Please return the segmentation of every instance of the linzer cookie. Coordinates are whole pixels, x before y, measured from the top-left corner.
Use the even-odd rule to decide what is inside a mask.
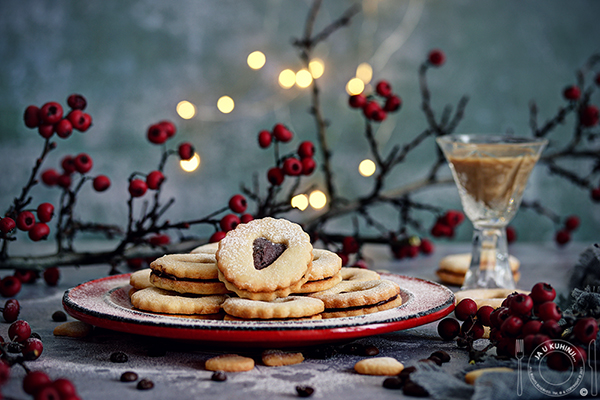
[[[150,282],[155,286],[159,288],[180,293],[185,293],[209,295],[216,294],[224,294],[229,292],[223,283],[218,280],[218,273],[214,254],[200,253],[193,254],[172,254],[166,255],[157,259],[150,264],[152,272],[150,275]]]
[[[131,302],[133,306],[141,310],[167,314],[214,314],[220,311],[222,303],[227,299],[228,295],[212,295],[208,296],[194,295],[182,295],[178,293],[161,289],[156,287],[151,287],[134,292],[131,296]]]
[[[308,281],[295,293],[312,293],[322,291],[330,288],[342,281],[342,276],[340,273],[342,266],[342,260],[338,255],[330,251],[322,249],[313,249],[313,256],[312,267],[308,276]]]
[[[307,280],[312,266],[312,247],[309,236],[299,225],[286,220],[267,217],[239,225],[228,233],[219,243],[219,248],[216,253],[219,280],[223,282],[227,288],[243,298],[268,301],[281,297],[285,297],[294,292],[298,291]]]
[[[402,304],[402,299],[400,295],[400,288],[396,283],[389,280],[379,279],[380,280],[362,281],[343,281],[332,288],[309,296],[322,300],[325,304],[325,310],[321,315],[325,318],[334,318],[364,315],[397,307]]]
[[[149,267],[145,269],[139,270],[131,274],[130,279],[130,284],[134,289],[138,290],[153,286],[150,280],[150,275],[152,271]]]
[[[308,317],[321,313],[325,307],[323,301],[313,298],[302,296],[289,296],[284,298],[278,298],[271,301],[261,301],[239,298],[230,298],[225,301],[222,306],[223,310],[229,315],[236,317],[247,319],[292,319]]]
[[[191,251],[192,254],[201,253],[211,254],[215,254],[218,249],[218,242],[214,242],[216,243],[208,243],[197,247]]]
[[[455,254],[446,256],[441,259],[439,264],[439,268],[436,272],[441,282],[447,284],[459,286],[463,285],[464,278],[470,265],[471,259],[471,253],[462,253],[460,254]],[[509,263],[515,282],[518,282],[520,278],[520,271],[519,273],[520,261],[515,257],[511,255],[509,257]]]
[[[346,281],[363,281],[376,280],[380,279],[380,275],[374,271],[362,268],[352,267],[343,267],[340,272],[343,280]]]

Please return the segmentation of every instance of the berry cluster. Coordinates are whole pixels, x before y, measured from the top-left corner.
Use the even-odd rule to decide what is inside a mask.
[[[38,271],[32,270],[16,270],[13,275],[6,276],[0,279],[0,296],[7,298],[16,296],[20,291],[23,284],[32,284],[36,282],[39,277]],[[51,267],[44,270],[43,275],[44,280],[48,286],[56,286],[60,278],[60,270],[56,267]]]
[[[385,120],[388,113],[396,112],[401,108],[402,102],[401,98],[392,92],[392,88],[388,81],[382,80],[377,83],[376,86],[375,93],[382,98],[384,104],[380,104],[374,96],[367,96],[361,93],[362,94],[351,95],[349,99],[349,106],[358,109],[362,109],[365,119],[376,122],[381,122]]]
[[[47,224],[53,218],[54,212],[54,206],[50,203],[45,202],[38,205],[37,209],[27,210],[23,210],[16,215],[16,220],[8,216],[6,216],[0,219],[0,238],[6,238],[14,234],[16,229],[27,232],[29,237],[33,241],[38,241],[46,239],[50,233],[49,227]]]
[[[233,212],[225,215],[220,219],[218,224],[220,229],[213,233],[208,242],[214,243],[218,242],[225,237],[227,232],[236,228],[241,223],[246,223],[251,221],[254,219],[251,214],[245,213],[248,205],[246,198],[240,194],[236,194],[229,199],[228,208],[226,208]],[[240,214],[239,216],[235,214]]]
[[[49,187],[57,186],[67,190],[73,185],[73,174],[76,173],[80,174],[82,180],[92,179],[94,189],[99,192],[105,191],[109,188],[111,183],[109,178],[104,175],[99,175],[90,179],[85,175],[92,170],[93,164],[93,159],[86,153],[82,153],[75,155],[67,155],[62,158],[60,165],[63,173],[59,173],[55,168],[50,168],[43,171],[41,175],[41,179],[44,184]]]
[[[55,133],[61,138],[65,139],[72,135],[73,129],[77,130],[81,132],[86,132],[92,124],[92,120],[91,116],[83,111],[87,105],[87,101],[83,96],[76,94],[72,94],[67,98],[67,103],[71,110],[66,116],[64,116],[63,107],[57,102],[50,102],[46,103],[40,108],[34,105],[28,106],[24,113],[24,123],[29,128],[37,128],[39,133],[43,138],[48,139],[52,137]]]
[[[580,223],[580,219],[577,215],[573,215],[565,218],[564,224],[562,228],[556,232],[555,236],[555,240],[558,245],[564,245],[571,241],[571,234],[579,227]]]
[[[396,259],[413,258],[417,257],[419,254],[428,255],[432,254],[434,251],[434,247],[433,243],[429,240],[425,238],[420,238],[415,236],[411,236],[406,240],[393,242],[391,247],[393,255]]]
[[[65,378],[60,378],[53,380],[45,373],[41,371],[29,371],[23,380],[23,390],[28,394],[32,395],[35,400],[80,400],[76,388],[72,382]]]
[[[450,238],[454,237],[455,228],[459,226],[463,222],[465,218],[463,213],[459,211],[455,210],[448,210],[444,215],[438,217],[431,229],[431,235],[435,237],[446,237]]]

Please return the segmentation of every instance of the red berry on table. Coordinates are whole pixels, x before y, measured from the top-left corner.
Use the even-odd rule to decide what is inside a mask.
[[[35,224],[35,217],[33,213],[29,211],[23,211],[17,215],[16,224],[18,228],[19,229],[23,231],[29,231]]]
[[[231,210],[232,211],[236,213],[241,213],[240,214],[245,212],[247,208],[247,202],[246,198],[242,195],[240,194],[236,194],[230,198],[228,205]]]
[[[212,243],[217,243],[221,240],[226,236],[226,232],[220,231],[216,231],[218,232],[213,233],[209,239],[209,242]]]
[[[31,240],[36,242],[38,241],[47,239],[50,233],[50,229],[48,225],[46,223],[40,222],[38,223],[37,223],[28,231],[28,235]]]
[[[14,229],[16,228],[16,223],[12,218],[8,217],[3,217],[5,218],[0,219],[0,232],[6,234],[10,232]]]
[[[8,299],[5,303],[2,313],[3,317],[6,322],[11,323],[17,320],[20,312],[20,305],[17,299]]]
[[[579,99],[581,94],[581,91],[578,86],[572,85],[567,87],[563,90],[563,97],[568,100],[575,100]]]
[[[565,353],[557,351],[551,351],[546,358],[546,363],[549,368],[556,371],[566,371],[573,365],[569,357]]]
[[[455,338],[460,332],[460,323],[456,320],[452,318],[446,318],[439,322],[437,329],[438,333],[442,339],[447,340],[451,340]]]
[[[170,238],[168,235],[164,234],[158,234],[151,236],[149,239],[149,243],[153,246],[164,246],[169,244],[170,242]]]
[[[590,195],[593,201],[598,202],[600,202],[600,186],[599,188],[595,188],[591,190]]]
[[[247,223],[255,219],[254,218],[251,214],[247,214],[241,214],[240,219],[241,223]]]
[[[292,138],[293,137],[293,133],[286,127],[282,124],[276,124],[273,129],[272,133],[276,140],[277,140],[281,142],[289,142]]]
[[[44,202],[46,203],[41,203],[37,208],[37,216],[39,221],[44,223],[48,222],[52,219],[54,212],[54,206],[50,203]]]
[[[74,159],[74,164],[76,171],[82,174],[84,174],[88,172],[92,169],[93,165],[93,163],[92,159],[88,154],[84,153],[79,153]]]
[[[159,124],[154,124],[149,127],[147,131],[147,137],[150,142],[154,144],[161,144],[165,143],[168,138],[168,134],[164,127]]]
[[[301,174],[302,172],[302,163],[297,158],[293,157],[289,157],[284,161],[282,169],[285,174],[291,176],[297,176]]]
[[[40,118],[39,116],[40,110],[37,106],[33,105],[29,105],[25,110],[24,115],[24,122],[27,128],[35,128],[39,126],[40,124]]]
[[[272,167],[274,168],[269,169],[267,173],[267,178],[270,183],[274,186],[278,186],[282,184],[284,180],[285,176],[282,169],[277,167]]]
[[[57,134],[59,137],[64,139],[69,137],[70,136],[71,136],[73,130],[73,126],[69,119],[65,118],[62,118],[58,123],[54,125],[54,130]]]
[[[430,240],[422,238],[421,241],[419,248],[420,252],[427,255],[432,254],[434,251],[434,247],[433,243]]]
[[[579,115],[581,124],[586,127],[591,127],[597,125],[599,120],[599,110],[596,106],[592,105],[588,105],[581,110]]]
[[[540,329],[540,332],[547,335],[551,338],[560,338],[563,331],[563,329],[559,323],[555,320],[551,319],[543,322]]]
[[[181,160],[189,160],[193,157],[195,153],[195,149],[194,148],[190,143],[186,142],[179,144],[178,151],[178,153]]]
[[[471,317],[475,316],[477,312],[477,304],[473,299],[465,298],[459,302],[456,306],[454,311],[455,315],[458,320],[464,321]]]
[[[575,324],[573,331],[575,337],[585,345],[589,344],[592,340],[596,339],[598,331],[598,325],[597,321],[593,318],[580,318]]]
[[[522,332],[523,335],[534,335],[539,333],[541,329],[542,325],[542,321],[538,320],[529,320],[523,325]]]
[[[316,163],[313,158],[303,158],[301,159],[302,169],[302,175],[306,175],[307,176],[312,174],[316,168]]]
[[[511,337],[515,337],[520,334],[523,326],[523,321],[519,316],[513,315],[507,318],[502,324],[500,328],[501,332],[505,335]]]
[[[165,176],[164,175],[161,171],[156,170],[149,173],[146,178],[146,183],[148,188],[152,190],[158,190],[164,181],[165,180]]]
[[[351,236],[347,236],[342,239],[342,252],[346,253],[347,254],[353,254],[358,252],[360,248],[360,247],[359,243],[355,237]]]
[[[19,293],[21,289],[22,285],[20,280],[13,276],[5,276],[0,282],[0,294],[3,297],[12,297]]]
[[[567,218],[565,222],[565,229],[569,231],[573,231],[577,229],[578,228],[580,224],[580,220],[578,216],[574,215],[572,215]]]
[[[48,124],[40,124],[38,128],[38,132],[43,138],[47,139],[51,137],[54,133],[55,129],[54,125]]]
[[[48,102],[41,107],[39,115],[43,124],[50,124],[52,125],[55,124],[61,120],[63,116],[63,111],[62,107],[59,103],[53,102]]]
[[[33,270],[16,270],[13,275],[22,283],[27,283],[25,284],[34,283],[37,279],[37,272]]]
[[[4,384],[9,380],[10,376],[10,366],[4,360],[0,360],[0,385]]]
[[[110,179],[106,176],[104,175],[100,175],[96,177],[95,177],[93,181],[93,187],[96,191],[101,192],[105,191],[106,190],[110,187],[111,183]]]
[[[272,142],[273,138],[272,133],[266,130],[261,130],[258,135],[258,139],[259,147],[264,148],[268,148]]]
[[[67,119],[71,122],[73,128],[81,132],[85,132],[90,126],[92,121],[90,115],[79,110],[73,110],[67,115]]]
[[[158,123],[165,131],[167,133],[167,137],[169,138],[173,137],[176,133],[176,128],[173,122],[166,120],[165,120]]]
[[[356,94],[358,95],[351,95],[349,99],[349,103],[350,107],[355,108],[362,108],[366,105],[367,101],[367,99],[365,95],[361,94]]]
[[[220,227],[222,231],[227,232],[232,230],[236,228],[241,222],[239,217],[234,214],[226,214],[220,221]]]
[[[376,85],[376,93],[383,97],[389,97],[392,93],[392,88],[388,81],[382,80],[383,81],[379,81]]]
[[[544,321],[552,320],[559,321],[562,317],[562,313],[560,309],[557,304],[552,301],[548,301],[539,305],[537,315]]]
[[[48,385],[41,388],[36,392],[34,396],[34,400],[56,400],[61,399],[60,395],[56,389],[50,385]]]
[[[302,158],[310,158],[314,156],[315,150],[313,143],[310,141],[304,141],[300,143],[300,144],[297,151],[299,156]]]
[[[87,104],[85,97],[79,94],[71,94],[67,99],[67,103],[70,108],[74,110],[82,110],[86,108]]]
[[[59,176],[58,172],[54,169],[48,169],[44,171],[43,171],[41,175],[41,179],[44,184],[51,187],[56,185]]]
[[[491,327],[500,329],[500,328],[502,324],[510,315],[508,308],[504,307],[500,307],[496,309],[490,314],[490,319]]]
[[[443,65],[445,61],[445,55],[442,51],[438,49],[433,49],[435,50],[430,51],[428,55],[428,62],[432,65],[437,67]]]
[[[131,196],[134,197],[139,197],[143,196],[146,192],[148,188],[146,182],[140,179],[134,179],[130,182],[128,190]]]
[[[398,110],[401,106],[402,105],[402,101],[400,97],[393,95],[392,95],[387,98],[383,109],[387,112],[394,112]]]
[[[381,109],[381,108],[377,102],[373,101],[368,101],[363,108],[363,113],[366,118],[372,120],[378,114]]]
[[[40,371],[31,371],[24,377],[23,382],[23,390],[28,394],[32,395],[36,393],[40,389],[51,384],[51,379],[44,372]]]
[[[39,358],[43,351],[43,344],[41,340],[37,338],[31,337],[23,341],[23,348],[20,350],[26,360],[35,360]]]
[[[560,245],[564,245],[568,243],[571,239],[571,236],[569,231],[565,230],[560,230],[556,232],[555,239],[556,243]]]
[[[469,320],[464,321],[461,327],[461,332],[463,335],[467,335],[471,337],[475,340],[482,338],[485,332],[483,325],[478,321],[469,319]]]
[[[554,288],[550,284],[539,282],[534,285],[531,290],[530,295],[535,304],[541,304],[546,302],[550,302],[554,300],[556,296],[556,292]]]
[[[52,382],[51,386],[58,391],[61,399],[69,399],[73,396],[77,396],[76,388],[70,380],[63,378],[58,378]]]
[[[65,189],[68,188],[71,186],[72,180],[71,176],[69,174],[65,173],[65,174],[60,175],[57,180],[57,185]]]
[[[513,297],[510,303],[509,308],[510,312],[516,315],[525,316],[530,315],[532,310],[534,306],[534,303],[530,296],[520,293]]]
[[[509,244],[515,242],[517,238],[517,234],[515,229],[511,226],[507,226],[509,227],[506,227],[506,235],[507,241]]]
[[[22,342],[29,338],[31,334],[31,328],[28,322],[21,320],[17,320],[10,325],[8,329],[8,335],[11,341]]]
[[[48,286],[55,286],[57,285],[60,278],[60,272],[58,268],[56,267],[51,267],[44,270],[43,275],[44,280]]]
[[[493,307],[486,305],[480,307],[477,311],[476,316],[478,320],[479,321],[485,326],[491,326],[490,316],[494,309]]]

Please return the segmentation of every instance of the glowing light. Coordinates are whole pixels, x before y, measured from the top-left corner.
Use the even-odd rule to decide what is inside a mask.
[[[322,60],[317,58],[314,59],[309,62],[309,70],[311,74],[313,79],[317,79],[321,77],[323,75],[324,71],[324,64]]]
[[[309,204],[309,200],[307,196],[304,194],[300,194],[295,196],[291,199],[291,203],[292,207],[298,208],[299,210],[303,211],[307,208]]]
[[[176,111],[181,118],[186,119],[190,119],[194,117],[196,113],[196,107],[191,102],[184,100],[178,103],[176,107]]]
[[[263,52],[258,51],[254,51],[248,55],[247,60],[248,66],[253,69],[257,70],[261,68],[265,65],[266,61],[266,57]]]
[[[356,73],[356,77],[363,81],[366,84],[370,82],[372,78],[373,72],[372,67],[367,63],[361,63],[357,68]]]
[[[359,172],[362,176],[367,177],[371,176],[375,173],[376,169],[376,165],[373,161],[369,159],[364,159],[366,160],[361,161],[358,168]]]
[[[306,69],[302,69],[296,73],[295,80],[297,85],[301,88],[306,88],[306,87],[310,86],[313,80],[311,73],[307,70]]]
[[[196,170],[199,166],[201,161],[200,156],[196,152],[193,157],[191,159],[187,160],[180,160],[180,166],[184,171],[188,172],[192,172]]]
[[[293,87],[296,82],[296,74],[290,69],[284,69],[279,75],[279,83],[282,88],[288,89],[292,87]]]
[[[222,113],[227,114],[234,110],[235,104],[232,98],[228,96],[221,96],[217,102],[217,107]]]
[[[313,209],[322,209],[327,203],[327,198],[325,194],[321,191],[319,190],[314,190],[309,196],[309,203]]]
[[[363,92],[365,87],[364,83],[361,79],[357,78],[353,78],[348,81],[348,82],[346,86],[346,90],[349,95],[355,95],[359,94]]]

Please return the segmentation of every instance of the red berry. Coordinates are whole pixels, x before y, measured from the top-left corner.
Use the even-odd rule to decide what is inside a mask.
[[[45,202],[47,203],[41,203],[37,208],[37,216],[39,221],[44,223],[48,222],[52,219],[54,211],[54,206],[50,203]]]
[[[213,233],[209,239],[209,242],[212,243],[216,243],[223,239],[226,235],[226,232],[220,231],[216,231],[218,232]]]
[[[44,280],[48,286],[55,286],[57,285],[60,278],[60,272],[58,268],[56,267],[51,267],[44,270],[43,275]]]
[[[437,67],[443,65],[445,61],[445,55],[442,51],[438,49],[433,49],[428,55],[428,60],[430,64]]]
[[[4,360],[0,360],[0,385],[3,385],[9,380],[10,376],[10,367]]]
[[[236,228],[241,222],[239,218],[239,217],[234,214],[226,214],[220,221],[220,228],[225,232],[227,232]]]
[[[20,280],[13,276],[7,276],[0,280],[0,294],[3,297],[12,297],[19,293],[21,289],[22,285]]]
[[[150,142],[154,144],[161,144],[165,143],[168,138],[168,134],[164,127],[159,124],[154,124],[149,127],[147,131],[147,137]]]
[[[386,100],[384,107],[384,111],[389,112],[394,112],[398,110],[401,106],[402,105],[402,101],[400,97],[394,95],[390,95]]]
[[[35,217],[33,213],[29,211],[23,211],[17,215],[16,224],[19,229],[23,231],[29,231],[35,224]]]
[[[572,366],[571,361],[565,353],[557,351],[551,351],[546,358],[547,366],[551,369],[557,371],[565,371]]]
[[[31,371],[24,377],[23,382],[23,390],[28,394],[32,395],[37,392],[41,388],[47,386],[52,382],[50,378],[44,372],[40,371]]]
[[[542,325],[542,321],[538,320],[529,320],[523,325],[522,332],[523,335],[534,335],[539,333],[541,329]]]
[[[360,248],[360,247],[359,243],[355,237],[349,236],[347,236],[342,239],[342,252],[343,252],[347,254],[353,254],[358,252]]]
[[[586,127],[590,127],[594,126],[598,124],[599,118],[599,110],[596,106],[592,105],[588,105],[581,110],[579,115],[581,124]]]
[[[388,81],[382,80],[376,84],[376,91],[380,96],[388,98],[392,93],[392,89],[391,86]]]
[[[40,222],[38,223],[37,223],[28,231],[28,235],[31,240],[36,242],[38,241],[47,239],[47,238],[50,233],[50,229],[49,227],[46,223]]]
[[[263,148],[268,148],[272,142],[273,138],[272,133],[266,130],[263,130],[259,132],[258,137],[258,142],[260,147]]]
[[[61,400],[60,394],[58,392],[55,388],[50,385],[41,388],[36,392],[34,396],[34,400]]]
[[[490,319],[491,327],[499,329],[504,321],[510,316],[510,313],[507,307],[499,307],[490,314]]]
[[[189,160],[193,157],[195,153],[195,149],[194,148],[190,143],[186,142],[179,144],[178,151],[178,153],[181,160]]]
[[[563,331],[563,329],[560,325],[556,320],[551,319],[543,322],[540,329],[540,333],[548,335],[551,338],[560,338],[561,335]]]
[[[69,155],[67,155],[61,159],[61,168],[62,166],[64,172],[68,174],[70,174],[76,171],[75,162],[75,158]]]
[[[554,300],[556,296],[556,292],[554,288],[549,284],[541,282],[535,284],[532,288],[530,295],[535,304],[541,304],[546,302],[550,302]]]
[[[60,399],[68,399],[72,396],[77,396],[76,388],[70,380],[63,378],[59,378],[52,382],[52,387],[56,389],[60,395]]]
[[[46,124],[40,124],[38,128],[38,132],[43,138],[47,139],[51,137],[54,133],[54,125]]]
[[[315,150],[313,143],[309,141],[303,141],[298,147],[298,151],[297,149],[298,154],[302,159],[306,158],[310,158],[314,156]]]
[[[565,229],[569,231],[573,231],[577,229],[578,228],[580,224],[580,220],[578,216],[572,215],[567,218],[565,222]]]
[[[37,338],[30,337],[23,342],[24,347],[20,350],[26,360],[36,360],[42,354],[43,350],[43,344],[41,340]]]
[[[387,114],[385,111],[380,108],[374,112],[371,117],[372,120],[377,122],[381,122],[386,119]]]
[[[427,255],[432,254],[434,251],[434,246],[432,242],[430,240],[426,239],[421,239],[421,243],[419,247],[420,252]]]
[[[544,321],[553,320],[557,321],[562,318],[562,314],[560,309],[557,304],[552,301],[548,301],[539,305],[538,312],[538,316]]]
[[[173,122],[166,120],[165,120],[158,123],[165,131],[167,133],[167,137],[169,138],[173,137],[176,133],[176,128]]]
[[[69,137],[72,133],[73,129],[73,126],[69,119],[65,118],[61,119],[58,123],[54,125],[54,130],[57,134],[59,137],[64,139]]]
[[[288,142],[292,139],[293,135],[293,133],[289,130],[282,124],[276,124],[274,127],[272,132],[275,139],[281,142]]]
[[[140,179],[134,179],[130,182],[129,187],[129,192],[132,197],[139,197],[143,196],[146,192],[148,188],[147,183]]]
[[[63,111],[62,107],[59,103],[53,102],[48,102],[41,107],[39,115],[41,119],[42,123],[51,125],[55,124],[61,120],[63,116]]]
[[[37,272],[32,270],[16,270],[13,275],[22,283],[34,283],[37,279]]]
[[[363,112],[364,116],[368,119],[374,119],[377,115],[381,109],[378,103],[374,101],[368,101],[363,108]]]
[[[459,225],[464,221],[464,215],[462,212],[455,210],[448,210],[441,218],[441,222],[446,225],[452,228],[454,228]]]
[[[37,106],[33,105],[29,105],[25,110],[24,115],[24,120],[26,127],[31,128],[35,128],[39,126],[40,124],[40,118],[39,116],[40,110]]]
[[[312,174],[316,168],[316,163],[313,158],[303,158],[301,159],[302,169],[302,175],[303,175],[307,176]]]
[[[56,185],[58,180],[59,175],[57,171],[53,169],[46,169],[41,175],[41,179],[44,184],[51,187]]]
[[[471,337],[475,340],[482,338],[485,332],[483,325],[478,321],[469,319],[464,322],[461,327],[461,332],[463,335],[467,335]]]
[[[351,95],[349,99],[349,103],[350,107],[355,108],[362,108],[366,105],[367,101],[367,98],[362,94],[358,94],[356,95]]]
[[[247,223],[255,219],[254,218],[251,214],[247,214],[241,214],[240,219],[241,223]]]
[[[436,222],[432,228],[431,231],[431,235],[435,237],[452,237],[454,233],[453,229],[450,227],[442,223],[438,222]]]
[[[336,254],[340,257],[342,265],[342,266],[346,266],[347,265],[349,261],[349,257],[348,254],[341,252],[337,252]]]
[[[67,103],[70,108],[74,110],[82,110],[86,108],[87,104],[85,97],[79,94],[72,94],[67,98]]]
[[[243,195],[239,194],[236,194],[230,198],[228,205],[231,210],[236,213],[240,213],[240,214],[245,212],[247,208],[247,203],[246,199]]]
[[[18,342],[23,342],[30,337],[31,333],[31,328],[28,322],[21,320],[17,320],[10,325],[8,331],[8,335],[10,340]]]
[[[291,176],[297,176],[301,174],[302,172],[302,163],[297,158],[293,157],[289,157],[284,161],[282,169],[285,174]]]
[[[477,311],[476,315],[478,320],[480,321],[482,325],[487,326],[491,326],[490,316],[494,309],[493,307],[486,305],[480,307]]]
[[[168,235],[164,234],[156,234],[158,235],[154,235],[149,238],[149,243],[153,246],[161,246],[168,245],[170,242],[170,238]]]
[[[103,175],[98,175],[100,176],[95,177],[93,181],[93,187],[96,191],[101,192],[105,191],[109,188],[111,184],[110,180],[107,176]]]
[[[17,320],[20,312],[20,305],[17,299],[8,299],[5,303],[2,313],[3,317],[5,321],[11,323]]]
[[[15,221],[11,218],[9,217],[5,217],[0,220],[0,232],[6,234],[10,232],[14,229],[15,229],[16,225]]]
[[[591,190],[590,195],[593,201],[598,202],[600,202],[600,188],[595,188]]]
[[[507,241],[509,244],[515,242],[517,238],[517,234],[515,229],[511,226],[507,226],[509,227],[506,227],[506,235]]]
[[[597,321],[593,318],[582,318],[577,321],[573,329],[573,332],[576,338],[581,342],[586,345],[596,338],[598,331],[598,325]]]
[[[70,187],[72,182],[72,179],[70,175],[65,173],[65,174],[60,175],[57,180],[57,185],[65,189]]]
[[[267,173],[267,178],[270,183],[274,186],[278,186],[282,184],[284,180],[285,176],[281,168],[276,167],[270,168]]]
[[[523,321],[519,316],[512,315],[507,318],[502,324],[500,328],[501,332],[507,336],[512,337],[516,337],[521,332],[523,325]]]
[[[85,132],[90,126],[92,121],[90,115],[79,110],[73,110],[67,115],[67,119],[71,122],[73,128],[81,132]]]
[[[455,315],[458,320],[464,321],[476,315],[477,311],[477,304],[473,299],[465,298],[459,302],[456,306],[454,311]]]
[[[565,230],[560,230],[556,232],[555,239],[556,243],[560,245],[564,245],[568,243],[571,239],[571,236],[569,231]]]
[[[579,87],[572,85],[574,86],[569,86],[564,89],[563,92],[563,97],[568,100],[576,100],[580,98],[581,92],[579,88]]]
[[[530,315],[534,305],[534,303],[530,296],[522,293],[519,293],[512,298],[510,302],[509,308],[510,312],[516,315],[525,316]]]
[[[154,190],[158,190],[164,181],[165,180],[165,176],[164,175],[161,171],[156,170],[149,173],[146,178],[146,184],[149,189]]]
[[[442,339],[447,340],[451,340],[455,338],[460,332],[460,325],[458,321],[452,318],[446,318],[439,322],[437,329],[439,334]]]

